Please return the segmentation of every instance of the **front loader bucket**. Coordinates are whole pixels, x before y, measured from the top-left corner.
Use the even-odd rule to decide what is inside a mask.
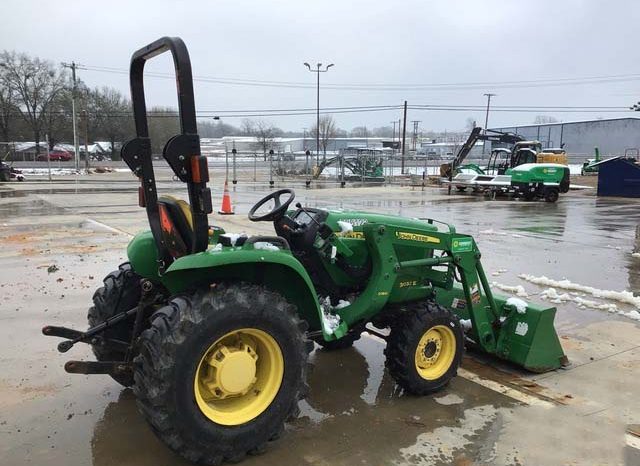
[[[526,310],[519,312],[513,305],[507,305],[507,297],[495,294],[493,296],[496,308],[495,323],[493,327],[495,334],[495,343],[494,348],[490,348],[479,340],[477,333],[474,328],[468,329],[466,336],[475,343],[478,348],[521,366],[529,371],[539,373],[557,369],[568,364],[568,360],[564,353],[554,326],[554,320],[556,311],[556,307],[544,307],[528,302]],[[456,285],[450,290],[438,290],[436,297],[438,303],[448,308],[462,319],[470,319],[462,287]],[[480,305],[486,310],[489,305],[485,296],[482,296]],[[488,314],[493,314],[489,309]]]

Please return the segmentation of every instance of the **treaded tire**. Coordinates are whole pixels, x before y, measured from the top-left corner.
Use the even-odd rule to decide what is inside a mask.
[[[347,349],[352,347],[355,341],[359,340],[361,337],[361,333],[348,333],[348,334],[337,340],[326,341],[322,338],[317,339],[316,342],[325,350],[330,351]]]
[[[141,292],[140,283],[141,277],[134,272],[128,262],[119,265],[119,269],[110,273],[103,279],[104,285],[95,292],[93,298],[94,305],[88,310],[88,322],[91,327],[103,322],[107,319],[118,313],[129,310],[137,306],[140,299]],[[103,333],[103,337],[116,339],[127,342],[131,341],[133,320],[129,319],[117,324]],[[101,345],[92,345],[93,351],[98,361],[118,361],[124,359],[126,353]],[[133,373],[127,374],[115,374],[110,376],[123,386],[128,387],[134,384]]]
[[[464,335],[457,316],[444,307],[432,301],[420,302],[406,307],[403,312],[398,313],[396,321],[391,325],[391,332],[385,350],[385,364],[390,374],[405,391],[415,395],[423,395],[437,391],[444,387],[456,374],[462,358],[464,349],[463,343]],[[432,327],[438,325],[448,326],[452,331],[455,337],[455,353],[452,361],[448,369],[441,377],[431,380],[423,379],[416,370],[415,355],[421,337]]]
[[[175,452],[190,461],[208,465],[217,465],[224,461],[238,462],[246,455],[263,453],[269,441],[278,438],[284,430],[284,422],[299,415],[298,401],[307,395],[306,375],[308,354],[314,346],[305,336],[307,323],[299,319],[294,307],[278,294],[256,284],[221,284],[214,288],[197,290],[194,294],[175,297],[171,302],[153,315],[151,327],[143,332],[140,338],[140,351],[134,362],[135,393],[138,407],[158,437]],[[255,328],[264,331],[274,338],[281,349],[284,360],[284,376],[278,393],[267,409],[250,421],[240,425],[226,426],[213,422],[202,413],[195,400],[194,391],[194,378],[201,359],[212,343],[229,332],[240,328]]]
[[[549,203],[554,203],[558,200],[559,196],[559,190],[556,188],[548,188],[545,192],[544,197],[545,201]]]

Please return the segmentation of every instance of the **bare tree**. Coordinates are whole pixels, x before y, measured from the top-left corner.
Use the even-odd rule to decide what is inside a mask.
[[[467,117],[465,121],[465,130],[471,132],[476,126],[476,120],[472,117]]]
[[[267,152],[275,147],[274,141],[275,137],[279,136],[283,131],[272,124],[263,120],[252,120],[246,119],[242,121],[241,130],[243,134],[252,136],[256,138],[256,150],[262,150],[264,162],[267,160]]]
[[[357,126],[359,127],[355,127],[351,130],[350,135],[353,137],[368,137],[369,135],[368,130],[366,126]]]
[[[390,126],[381,126],[383,127],[374,128],[371,133],[373,136],[380,137],[391,137],[394,133],[394,128]]]
[[[53,101],[68,85],[68,73],[57,71],[51,62],[30,57],[25,54],[18,54],[4,51],[0,56],[0,62],[6,73],[6,78],[10,87],[14,89],[17,97],[18,110],[30,127],[36,144],[36,153],[39,153],[42,131],[46,128],[47,114]]]
[[[6,67],[0,66],[0,135],[3,141],[10,141],[11,126],[13,115],[17,114],[19,111],[17,107],[17,95],[8,78],[8,71]],[[0,65],[4,62],[5,51],[0,56]]]
[[[552,116],[541,115],[537,115],[534,120],[534,124],[544,124],[557,123],[558,121],[559,120]]]
[[[241,134],[247,136],[253,136],[255,131],[255,123],[253,120],[249,119],[243,119],[241,123],[240,130]]]
[[[329,142],[336,137],[336,125],[334,120],[331,115],[324,115],[320,118],[319,125],[319,143],[322,148],[323,152],[323,160],[326,160],[326,153]],[[312,137],[316,138],[318,135],[318,130],[316,126],[317,125],[313,125],[311,131]]]
[[[112,158],[116,157],[116,143],[122,142],[131,134],[133,134],[133,120],[129,113],[130,109],[130,103],[118,90],[104,86],[103,88],[94,90],[89,93],[88,107],[92,122],[92,132],[95,138],[105,138],[110,144]]]

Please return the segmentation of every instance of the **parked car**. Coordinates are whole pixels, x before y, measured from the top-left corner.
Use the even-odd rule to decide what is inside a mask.
[[[54,161],[69,161],[73,159],[73,155],[71,152],[59,150],[54,150],[49,152],[49,160]],[[47,161],[47,153],[43,153],[38,155],[37,160],[40,161]]]

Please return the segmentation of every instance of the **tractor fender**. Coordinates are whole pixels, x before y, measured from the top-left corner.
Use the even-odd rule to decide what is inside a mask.
[[[229,282],[240,281],[262,285],[280,294],[288,301],[296,306],[298,314],[307,322],[311,331],[324,330],[321,324],[322,313],[315,289],[308,274],[300,262],[287,251],[258,250],[251,248],[225,248],[221,250],[211,249],[203,252],[182,257],[174,261],[162,276],[162,283],[171,293],[176,294],[221,281]]]

